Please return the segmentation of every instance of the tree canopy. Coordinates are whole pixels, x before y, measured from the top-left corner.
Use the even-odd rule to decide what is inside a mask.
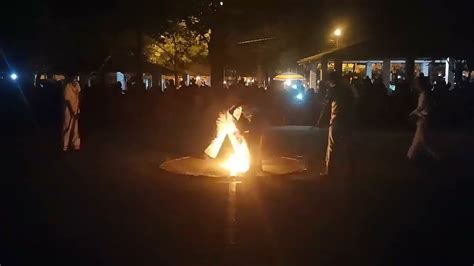
[[[188,23],[200,23],[195,19],[188,22],[183,20],[177,21],[170,21],[168,27],[164,32],[157,35],[147,35],[145,42],[145,50],[146,56],[149,62],[161,65],[172,69],[176,74],[179,70],[184,71],[189,63],[198,62],[205,59],[209,55],[210,30],[203,34],[188,27]]]

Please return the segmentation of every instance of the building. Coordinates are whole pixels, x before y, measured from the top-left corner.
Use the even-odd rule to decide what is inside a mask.
[[[335,71],[342,74],[350,72],[357,75],[373,78],[380,77],[387,88],[395,79],[404,79],[411,83],[414,77],[422,73],[431,79],[444,78],[447,83],[454,83],[456,66],[461,75],[471,75],[471,71],[461,64],[474,58],[474,43],[463,40],[459,41],[451,40],[427,40],[420,42],[400,41],[402,40],[392,41],[387,39],[375,41],[366,41],[316,54],[299,60],[298,64],[304,66],[307,72],[306,76],[311,88],[317,88],[319,81],[323,80],[329,71]]]

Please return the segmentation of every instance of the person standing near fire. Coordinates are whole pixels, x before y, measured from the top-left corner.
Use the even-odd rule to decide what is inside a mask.
[[[325,169],[320,175],[323,177],[334,176],[334,166],[335,162],[338,158],[343,156],[348,159],[349,166],[353,171],[352,136],[352,132],[355,102],[357,95],[350,87],[350,86],[343,81],[341,75],[335,72],[333,72],[328,75],[328,85],[326,97],[322,111],[323,112],[330,108],[331,111],[328,134],[328,139],[325,162]],[[319,117],[321,118],[326,114],[323,114]],[[320,124],[318,120],[318,128]]]
[[[261,95],[255,90],[246,91],[244,87],[242,90],[238,90],[236,98],[230,100],[232,106],[220,114],[216,122],[218,135],[205,150],[204,155],[205,158],[216,158],[227,134],[225,127],[229,124],[228,121],[231,120],[238,130],[239,134],[247,140],[250,156],[249,174],[259,174],[263,173],[262,160],[262,148],[264,133],[268,124],[266,112],[270,109],[264,107]]]
[[[72,78],[65,86],[64,91],[64,97],[65,105],[63,127],[63,151],[67,151],[71,149],[76,150],[76,151],[80,150],[80,139],[78,127],[78,118],[80,111],[79,105],[80,103],[80,99],[79,95],[81,90],[79,83]]]
[[[268,115],[266,112],[270,109],[265,107],[262,94],[256,89],[243,93],[244,95],[239,102],[232,107],[229,111],[232,115],[236,109],[240,108],[242,114],[238,120],[237,118],[237,126],[241,132],[245,133],[249,146],[251,156],[250,165],[250,173],[257,174],[263,173],[262,156],[262,149],[265,131],[268,126]]]

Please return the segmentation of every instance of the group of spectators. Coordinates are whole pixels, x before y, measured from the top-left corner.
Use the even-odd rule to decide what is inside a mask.
[[[198,85],[193,78],[189,84],[182,83],[177,87],[173,81],[167,81],[166,89],[156,87],[146,90],[142,82],[127,83],[127,90],[123,92],[121,83],[108,88],[103,84],[81,84],[81,131],[88,131],[108,125],[121,124],[126,125],[133,121],[151,117],[157,123],[163,122],[169,127],[191,128],[196,126],[197,121],[213,120],[217,112],[232,105],[235,98],[244,95],[258,99],[260,106],[267,110],[270,122],[275,125],[295,124],[317,125],[326,91],[323,83],[319,84],[319,90],[303,89],[304,95],[298,102],[291,93],[292,88],[283,89],[283,83],[273,82],[265,88],[257,86],[256,83],[246,84],[241,81],[231,85],[227,88],[217,90],[205,84]],[[355,126],[361,128],[407,128],[411,126],[408,116],[417,103],[417,92],[404,80],[399,80],[395,85],[395,90],[386,87],[380,79],[348,77],[343,79],[357,94],[355,117]],[[42,81],[30,85],[2,82],[1,89],[3,96],[1,106],[5,109],[4,116],[8,113],[11,121],[15,120],[15,116],[26,117],[41,127],[54,128],[55,132],[59,131],[64,109],[64,81]],[[432,120],[431,125],[438,127],[462,127],[471,125],[474,112],[474,92],[473,83],[466,82],[462,84],[446,84],[443,79],[433,81],[428,93]],[[7,116],[3,121],[9,121]],[[209,121],[210,126],[214,123]]]

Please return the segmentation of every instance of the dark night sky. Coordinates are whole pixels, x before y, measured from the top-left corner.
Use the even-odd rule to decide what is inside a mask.
[[[308,55],[328,46],[331,31],[338,25],[345,29],[343,42],[347,43],[370,38],[393,38],[409,36],[414,41],[425,36],[441,35],[451,39],[452,34],[473,40],[474,24],[473,20],[474,8],[474,1],[462,1],[458,0],[446,1],[414,0],[410,1],[402,0],[396,1],[322,0],[318,1],[288,0],[226,0],[224,6],[228,23],[228,33],[231,42],[273,35],[285,40],[287,44],[297,48],[299,55]],[[138,18],[144,19],[151,29],[158,28],[166,18],[192,13],[204,2],[195,0],[168,1],[146,0],[91,1],[28,0],[26,1],[11,1],[7,4],[2,4],[1,16],[0,45],[11,54],[20,54],[27,57],[41,46],[43,51],[57,50],[67,46],[81,50],[105,52],[107,39],[114,32],[132,27]]]

